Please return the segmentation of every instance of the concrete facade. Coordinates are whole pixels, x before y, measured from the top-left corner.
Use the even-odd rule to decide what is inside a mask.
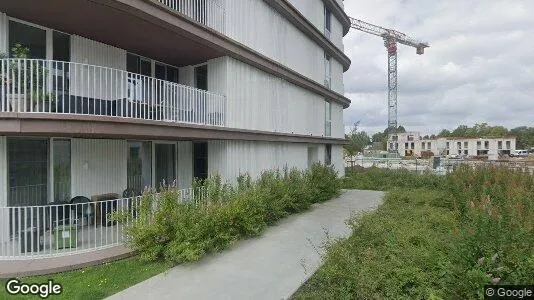
[[[60,139],[70,142],[70,192],[72,197],[121,192],[127,188],[129,142],[165,143],[174,145],[174,156],[166,163],[174,168],[174,178],[183,189],[190,186],[194,176],[194,143],[204,142],[208,148],[206,156],[208,175],[223,174],[223,179],[231,181],[240,174],[248,172],[256,177],[264,169],[289,167],[303,170],[315,162],[330,163],[342,176],[344,171],[341,143],[344,138],[343,111],[351,102],[344,96],[343,74],[349,67],[350,61],[343,52],[343,38],[350,24],[340,1],[230,0],[204,8],[199,0],[193,8],[175,7],[168,1],[123,1],[105,0],[107,7],[98,1],[76,0],[66,3],[54,1],[47,3],[22,0],[16,4],[0,0],[0,52],[10,53],[14,39],[37,39],[23,46],[31,45],[31,58],[42,61],[44,65],[69,65],[49,71],[54,74],[69,70],[58,79],[65,82],[61,91],[85,101],[92,99],[107,103],[128,97],[132,78],[139,75],[146,76],[143,80],[169,80],[158,75],[158,67],[173,68],[178,72],[178,81],[156,86],[179,88],[188,92],[177,96],[201,99],[218,96],[225,99],[225,122],[221,127],[198,124],[171,124],[151,119],[141,119],[95,115],[96,108],[89,112],[28,114],[9,111],[2,105],[0,111],[0,165],[7,165],[0,171],[0,206],[7,205],[13,183],[7,182],[14,167],[9,168],[8,147],[16,139],[40,140],[48,145],[48,169],[41,184],[46,192],[48,202],[53,202],[55,185],[53,169],[57,159],[53,157],[52,141]],[[157,187],[155,154],[153,149],[150,164],[152,185]],[[131,71],[131,55],[139,57],[145,71]],[[54,9],[57,4],[67,11],[74,7],[71,14],[58,19]],[[205,87],[199,81],[198,68],[207,68]],[[99,27],[107,20],[113,20],[118,25],[103,31]],[[65,48],[57,51],[58,35],[68,39]],[[147,85],[131,90],[142,95],[152,92]],[[49,89],[59,89],[57,80],[49,83]],[[89,17],[98,17],[101,22],[84,22]],[[67,57],[56,58],[61,50]],[[202,106],[189,104],[187,110]]]
[[[421,156],[423,151],[430,151],[436,156],[456,155],[461,156],[477,156],[486,155],[490,157],[497,157],[503,154],[510,154],[510,152],[516,150],[516,137],[488,138],[446,138],[424,139],[420,132],[405,132],[407,133],[391,134],[389,135],[387,144],[388,150],[393,152],[397,151],[401,156]]]

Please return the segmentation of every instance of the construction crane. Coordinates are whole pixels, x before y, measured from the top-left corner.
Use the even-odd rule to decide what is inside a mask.
[[[382,37],[388,54],[388,129],[393,128],[397,129],[397,44],[402,44],[416,48],[416,53],[420,55],[424,54],[424,49],[430,46],[428,43],[419,41],[393,29],[388,29],[356,19],[350,18],[352,28],[366,33]]]

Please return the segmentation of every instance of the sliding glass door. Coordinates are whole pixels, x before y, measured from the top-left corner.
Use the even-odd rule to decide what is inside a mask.
[[[175,168],[176,164],[176,144],[155,144],[155,184],[157,189],[160,189],[162,183],[169,185],[175,181],[176,177],[176,172]]]
[[[128,148],[127,173],[127,188],[137,195],[142,193],[145,187],[151,187],[152,179],[151,181],[152,173],[152,155],[151,142],[128,141]]]
[[[47,203],[48,167],[48,159],[49,139],[30,139],[8,138],[7,143],[8,167],[8,206],[17,206],[42,205]]]

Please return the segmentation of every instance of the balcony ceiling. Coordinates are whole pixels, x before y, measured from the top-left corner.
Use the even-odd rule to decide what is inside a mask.
[[[127,13],[128,6],[120,1],[108,0],[49,0],[45,1],[25,0],[0,0],[0,10],[13,17],[65,32],[78,35],[114,46],[170,64],[177,66],[182,66],[198,64],[210,59],[224,55],[220,48],[216,49],[210,46],[206,41],[190,38],[185,30],[181,33],[179,28],[170,29],[146,20],[150,18],[142,18],[137,14]]]

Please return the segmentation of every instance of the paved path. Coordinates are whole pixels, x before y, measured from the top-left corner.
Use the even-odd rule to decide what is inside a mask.
[[[178,266],[165,273],[153,277],[113,296],[110,299],[217,299],[285,299],[294,293],[315,271],[322,261],[314,246],[321,246],[325,239],[325,229],[331,237],[347,236],[350,232],[344,222],[353,212],[372,209],[381,203],[382,193],[367,191],[345,191],[340,198],[316,206],[308,212],[286,218],[278,225],[269,228],[261,237],[241,242],[229,250],[203,259],[198,263]]]

